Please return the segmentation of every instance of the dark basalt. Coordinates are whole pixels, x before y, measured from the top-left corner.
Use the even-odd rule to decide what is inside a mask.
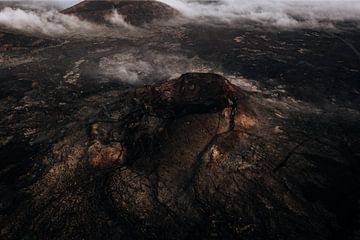
[[[233,135],[238,130],[253,127],[256,121],[245,94],[219,75],[191,73],[157,86],[137,88],[123,93],[103,110],[92,116],[72,124],[72,131],[65,131],[57,140],[49,142],[46,138],[39,138],[28,145],[19,143],[16,137],[3,144],[0,152],[3,162],[1,177],[6,180],[3,190],[2,213],[6,215],[8,220],[3,223],[3,235],[9,238],[22,238],[30,234],[36,238],[53,237],[64,239],[71,237],[85,237],[89,239],[96,239],[103,235],[125,236],[129,234],[144,237],[153,230],[158,237],[170,235],[175,238],[178,233],[175,228],[165,229],[167,224],[185,220],[191,212],[199,217],[198,209],[193,209],[192,190],[202,166],[202,159],[219,139]],[[142,221],[146,219],[151,222],[151,229],[139,229],[143,224],[131,227],[131,221]],[[171,211],[165,206],[179,197],[185,197],[187,201],[176,203]],[[158,191],[165,191],[163,197],[170,198],[162,203]],[[142,178],[128,182],[130,176]],[[189,208],[187,213],[182,213],[182,207]],[[196,136],[191,144],[187,138]],[[166,184],[170,184],[171,189],[163,189]],[[164,187],[157,186],[163,180]],[[27,163],[26,168],[22,167],[23,161]],[[13,206],[14,199],[20,204]],[[15,151],[22,154],[17,155],[11,154]],[[23,212],[25,205],[28,210]],[[159,232],[164,227],[164,233]],[[45,147],[43,151],[38,150]],[[6,182],[11,179],[11,183]]]
[[[356,226],[356,214],[351,210],[357,207],[359,180],[358,158],[349,142],[345,145],[329,136],[314,136],[300,140],[264,134],[267,113],[244,92],[219,75],[191,73],[159,85],[141,87],[125,91],[116,91],[116,97],[110,97],[103,106],[93,110],[79,106],[77,112],[69,113],[57,130],[54,124],[49,130],[42,115],[34,114],[32,121],[41,121],[37,132],[30,141],[15,135],[2,144],[0,154],[3,161],[0,177],[7,180],[2,182],[1,193],[1,235],[6,239],[22,239],[28,237],[38,239],[196,239],[200,238],[233,239],[286,239],[290,236],[294,239],[331,239],[330,236],[351,236]],[[308,124],[313,125],[312,119],[308,119]],[[97,100],[102,98],[96,92]]]

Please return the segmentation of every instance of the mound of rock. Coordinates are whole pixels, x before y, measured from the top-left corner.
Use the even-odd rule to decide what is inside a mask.
[[[71,106],[72,111],[60,122],[59,115],[49,114],[45,116],[32,112],[31,122],[39,123],[37,128],[23,135],[29,138],[8,138],[1,142],[0,152],[1,164],[0,179],[6,179],[0,186],[0,213],[5,217],[0,221],[2,239],[240,239],[305,239],[331,239],[335,231],[337,240],[346,233],[343,226],[352,226],[351,218],[343,221],[341,217],[344,213],[352,212],[357,203],[358,175],[357,165],[351,165],[357,157],[334,152],[336,148],[325,148],[320,141],[310,139],[301,143],[268,130],[263,124],[270,119],[248,95],[221,76],[214,74],[191,73],[158,85],[142,87],[124,91],[99,92],[82,100],[80,106]],[[49,127],[53,117],[57,122]]]
[[[178,15],[178,11],[163,3],[157,1],[149,0],[86,0],[62,12],[66,14],[71,14],[92,22],[103,24],[106,23],[110,23],[115,21],[119,21],[119,15],[126,22],[136,26],[157,21],[168,20]]]

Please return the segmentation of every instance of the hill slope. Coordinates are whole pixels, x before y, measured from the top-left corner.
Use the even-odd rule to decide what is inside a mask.
[[[155,20],[167,20],[179,14],[176,10],[165,4],[160,2],[148,0],[137,0],[133,1],[125,0],[107,0],[103,1],[95,0],[86,0],[70,8],[64,10],[63,13],[75,15],[83,19],[94,22],[99,23],[106,23],[106,17],[113,13],[114,9],[115,10],[124,17],[125,21],[131,24],[136,25],[140,25],[151,22]]]

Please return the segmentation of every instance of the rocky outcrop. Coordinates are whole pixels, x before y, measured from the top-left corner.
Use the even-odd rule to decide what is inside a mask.
[[[218,74],[184,74],[177,79],[166,82],[160,85],[141,87],[121,94],[119,98],[85,122],[76,123],[69,134],[64,136],[52,144],[46,153],[31,156],[36,163],[29,170],[28,175],[35,175],[36,180],[20,192],[24,191],[30,193],[27,205],[29,211],[24,212],[21,205],[9,215],[12,223],[3,229],[5,236],[19,237],[31,232],[40,238],[47,236],[59,236],[61,224],[64,238],[85,235],[91,238],[99,238],[96,234],[92,235],[94,224],[109,225],[122,223],[126,225],[133,220],[160,218],[157,226],[161,228],[167,224],[174,224],[169,211],[179,214],[179,221],[191,216],[194,206],[188,209],[186,201],[191,201],[192,190],[202,166],[203,157],[209,155],[215,161],[219,161],[221,147],[214,144],[220,139],[239,129],[252,128],[256,123],[256,118],[248,103],[246,95]],[[72,220],[67,221],[69,211],[75,211]],[[31,226],[23,225],[28,217],[32,218]],[[87,230],[81,230],[78,224],[90,226]],[[1,153],[6,154],[6,150],[12,144],[6,144]],[[184,198],[185,202],[177,203],[178,198]],[[148,230],[144,230],[136,235],[141,236]],[[169,234],[176,234],[171,227]],[[96,219],[88,221],[97,214]],[[53,209],[51,202],[57,206]],[[49,223],[56,220],[56,224]]]
[[[358,180],[356,167],[348,165],[359,159],[355,155],[347,156],[314,138],[307,138],[299,143],[295,140],[265,129],[270,118],[248,95],[220,75],[191,73],[158,85],[141,87],[125,91],[117,91],[104,101],[104,105],[92,111],[90,107],[102,98],[101,94],[88,97],[80,109],[68,115],[71,121],[66,123],[68,131],[63,131],[51,140],[41,138],[22,145],[11,139],[2,143],[0,156],[5,158],[0,176],[9,180],[2,187],[1,210],[1,235],[6,239],[34,238],[39,239],[237,239],[289,239],[329,239],[334,234],[351,232],[351,227],[344,228],[346,223],[352,226],[353,222],[341,222],[341,214],[349,211],[345,206],[356,206]],[[27,150],[17,156],[17,161],[12,161],[11,153],[22,152],[20,148]],[[342,176],[342,181],[333,182],[336,175]],[[334,205],[330,199],[337,199],[339,206]],[[323,198],[319,191],[326,193],[327,198]],[[13,168],[20,169],[14,174]],[[351,182],[352,186],[344,187]]]

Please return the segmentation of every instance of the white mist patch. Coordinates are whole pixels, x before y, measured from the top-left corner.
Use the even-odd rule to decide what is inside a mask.
[[[120,15],[117,10],[113,10],[113,12],[109,15],[105,17],[106,20],[113,25],[123,27],[130,30],[133,30],[134,28],[133,26],[126,22],[124,16]]]
[[[62,14],[55,10],[43,11],[28,11],[17,8],[16,9],[10,8],[5,8],[0,11],[0,26],[10,29],[35,34],[41,34],[49,36],[57,36],[71,34],[87,33],[92,31],[96,31],[97,26],[88,22],[80,20],[78,17]]]
[[[165,80],[177,77],[186,72],[208,72],[212,70],[208,68],[197,58],[190,59],[182,55],[170,54],[164,54],[152,51],[138,52],[134,50],[122,53],[115,54],[111,56],[102,58],[99,63],[100,73],[109,78],[118,80],[129,84],[136,85],[147,84],[162,80]]]
[[[210,1],[176,0],[160,0],[163,2],[177,9],[187,17],[219,20],[228,22],[232,22],[236,20],[250,20],[273,26],[285,27],[310,26],[314,27],[321,26],[326,21],[360,21],[360,1],[340,0],[250,0],[226,0]]]
[[[137,59],[131,54],[118,54],[111,57],[106,57],[101,60],[99,66],[102,72],[106,75],[120,80],[132,84],[137,84],[141,83],[141,79],[147,75],[152,69],[149,63],[139,59]]]
[[[81,74],[80,67],[85,61],[83,58],[75,62],[72,69],[66,72],[66,73],[63,77],[63,78],[66,83],[75,85],[77,84],[79,79],[80,79]]]

